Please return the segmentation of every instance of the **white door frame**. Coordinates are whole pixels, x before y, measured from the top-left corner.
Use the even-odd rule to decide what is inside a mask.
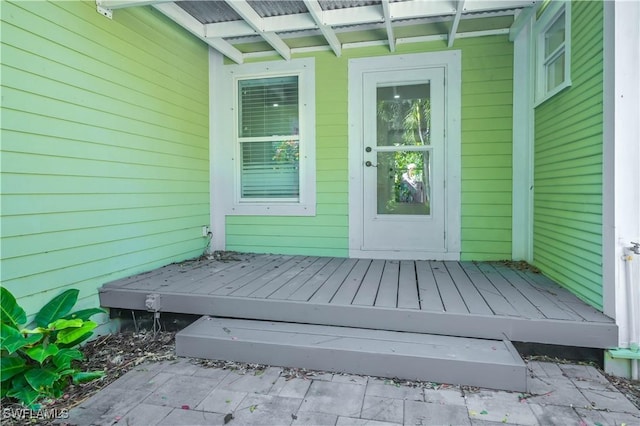
[[[356,258],[365,258],[459,260],[460,256],[461,224],[461,62],[461,52],[456,50],[441,52],[425,53],[354,59],[349,60],[348,112],[349,120],[349,256]],[[414,251],[408,252],[389,250],[362,250],[363,234],[362,224],[363,212],[363,199],[362,195],[364,162],[363,128],[363,76],[364,72],[392,71],[424,68],[441,67],[445,69],[445,161],[447,168],[445,175],[445,251]]]

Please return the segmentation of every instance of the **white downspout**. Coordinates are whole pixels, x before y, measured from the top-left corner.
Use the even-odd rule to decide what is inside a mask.
[[[640,260],[640,243],[632,242],[633,246],[624,248],[625,275],[627,307],[627,311],[629,344],[629,349],[635,352],[640,351],[640,288],[640,265],[637,264]],[[631,366],[631,378],[637,381],[639,376],[638,371],[639,364],[637,359],[633,359]]]

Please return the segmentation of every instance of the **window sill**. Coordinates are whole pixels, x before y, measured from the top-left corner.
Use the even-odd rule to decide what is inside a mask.
[[[300,204],[296,203],[269,204],[243,204],[237,203],[232,205],[226,213],[228,215],[239,215],[274,216],[316,216],[316,208],[315,204]]]
[[[534,104],[534,108],[539,106],[559,93],[572,86],[570,80],[566,80],[561,84],[557,86],[557,87],[538,98],[536,100]]]

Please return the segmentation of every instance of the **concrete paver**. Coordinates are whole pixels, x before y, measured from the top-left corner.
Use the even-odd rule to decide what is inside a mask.
[[[483,426],[500,425],[640,425],[640,412],[624,395],[617,391],[597,369],[589,366],[536,362],[528,363],[530,390],[528,394],[482,389],[451,387],[435,389],[398,384],[391,380],[351,375],[324,373],[304,379],[283,377],[281,368],[270,367],[263,371],[243,373],[201,366],[186,358],[173,362],[162,362],[137,367],[71,411],[69,419],[61,419],[61,423],[84,425],[111,425],[115,424],[138,425],[259,425],[438,425],[442,424]]]
[[[163,406],[170,406],[176,408],[181,408],[185,406],[193,409],[205,399],[218,382],[212,379],[190,376],[176,375],[169,379],[156,389],[145,399],[145,403]]]
[[[321,412],[334,414],[351,417],[358,417],[361,411],[365,392],[365,386],[355,384],[319,381],[314,381],[311,385],[302,405],[301,409],[305,411]]]
[[[467,410],[464,406],[454,405],[445,405],[405,400],[405,413],[404,424],[409,425],[470,425],[470,419]]]
[[[374,396],[365,396],[363,405],[360,417],[364,419],[368,419],[396,423],[402,423],[404,414],[404,405],[402,400],[378,397]]]
[[[517,393],[501,391],[492,391],[484,390],[479,392],[466,395],[467,402],[467,406],[470,417],[489,421],[527,425],[537,425],[538,421],[529,404],[520,401]]]
[[[301,399],[275,396],[269,395],[254,394],[246,397],[234,413],[233,425],[241,424],[254,425],[286,425],[291,424],[294,419],[302,401]]]

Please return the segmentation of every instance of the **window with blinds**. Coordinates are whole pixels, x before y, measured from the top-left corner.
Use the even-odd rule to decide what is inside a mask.
[[[280,200],[295,201],[299,199],[300,193],[299,120],[299,110],[298,75],[266,78],[238,80],[238,139],[240,146],[241,165],[240,178],[241,199],[254,201],[276,199]]]

